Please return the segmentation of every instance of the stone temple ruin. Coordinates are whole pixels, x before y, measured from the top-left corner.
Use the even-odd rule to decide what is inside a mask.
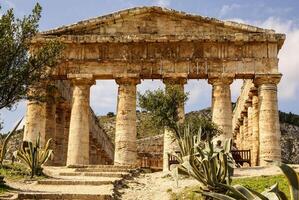
[[[280,135],[277,99],[277,85],[281,78],[278,68],[278,60],[277,55],[285,40],[285,34],[279,34],[274,31],[238,23],[218,20],[213,18],[198,16],[159,7],[139,7],[125,10],[40,33],[32,42],[32,49],[37,48],[43,43],[49,40],[56,39],[65,44],[66,48],[63,54],[63,58],[56,68],[52,75],[57,90],[55,95],[62,98],[51,98],[45,103],[29,101],[27,107],[24,140],[33,141],[40,132],[43,141],[53,137],[52,147],[55,152],[55,159],[49,164],[56,165],[78,166],[92,164],[136,165],[137,161],[136,130],[136,85],[141,84],[143,79],[158,79],[164,82],[179,85],[183,89],[189,79],[206,79],[212,86],[212,120],[224,131],[223,138],[234,138],[239,148],[251,149],[254,165],[266,165],[272,161],[281,161]],[[115,148],[106,134],[100,126],[89,104],[90,87],[98,80],[114,79],[118,85],[118,96],[115,141]],[[230,84],[236,79],[245,79],[241,94],[233,112],[232,110]],[[172,134],[166,131],[164,135],[164,165],[168,154],[173,145],[169,137]],[[184,114],[183,106],[179,111]]]

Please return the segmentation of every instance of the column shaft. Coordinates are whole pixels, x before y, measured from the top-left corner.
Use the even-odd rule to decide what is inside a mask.
[[[55,141],[54,158],[54,164],[57,165],[64,165],[64,157],[63,155],[65,143],[64,139],[65,133],[64,134],[65,128],[65,123],[66,113],[65,108],[62,103],[59,103],[56,109],[56,133],[54,141]]]
[[[231,84],[233,80],[229,78],[212,78],[214,79],[209,79],[209,83],[213,85],[212,92],[212,120],[223,132],[223,133],[218,139],[222,140],[224,139],[233,138],[232,129],[232,110],[231,97],[230,84]]]
[[[25,120],[25,127],[24,132],[23,141],[29,141],[34,143],[36,140],[39,134],[44,135],[45,133],[45,103],[43,103],[36,101],[29,100],[27,103],[27,107]]]
[[[259,164],[258,160],[259,156],[259,145],[260,147],[259,140],[259,119],[258,96],[254,95],[253,94],[252,101],[252,165],[254,166],[258,166]]]
[[[116,121],[115,140],[115,151],[114,164],[117,165],[132,165],[132,166],[137,164],[137,152],[136,137],[137,133],[136,126],[136,86],[139,82],[139,79],[120,78],[115,81],[119,84],[118,91],[118,100]]]
[[[90,79],[80,78],[76,79],[73,79],[73,94],[71,115],[69,133],[68,147],[67,162],[67,166],[81,165],[85,165],[89,164],[89,121],[90,107],[89,102],[90,90],[90,86],[95,82]]]
[[[259,132],[260,144],[260,165],[265,165],[272,164],[273,161],[277,162],[281,162],[281,147],[280,140],[281,134],[280,129],[278,109],[277,96],[277,84],[280,80],[280,76],[278,77],[271,77],[265,76],[267,77],[256,77],[255,82],[258,87],[259,105]]]
[[[248,119],[247,115],[244,115],[243,124],[243,141],[242,139],[243,146],[243,150],[247,150],[249,149],[248,138]]]

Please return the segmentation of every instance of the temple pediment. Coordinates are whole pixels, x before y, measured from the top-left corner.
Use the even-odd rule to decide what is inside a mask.
[[[105,36],[114,35],[118,36],[125,35],[170,35],[191,35],[195,37],[201,35],[229,35],[238,33],[245,34],[257,34],[272,35],[276,33],[272,30],[264,29],[234,22],[223,21],[212,18],[188,14],[174,10],[157,7],[139,7],[135,8],[129,9],[107,15],[83,21],[70,25],[40,33],[45,36],[78,35],[98,35]]]

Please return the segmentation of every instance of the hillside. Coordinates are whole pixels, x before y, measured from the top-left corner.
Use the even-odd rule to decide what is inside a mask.
[[[280,123],[282,138],[281,137],[282,151],[282,157],[284,162],[289,163],[299,163],[299,115],[291,113],[280,112],[279,113],[280,119]],[[137,137],[138,139],[156,135],[163,133],[163,131],[156,128],[152,123],[149,116],[145,113],[137,112]],[[107,132],[114,142],[115,124],[115,115],[111,115],[107,116],[99,116],[99,120],[103,127]],[[186,113],[186,116],[191,115],[203,116],[211,119],[211,112],[210,107],[202,110]]]

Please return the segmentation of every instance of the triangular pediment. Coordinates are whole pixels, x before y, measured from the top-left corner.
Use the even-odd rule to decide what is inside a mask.
[[[43,35],[54,35],[58,36],[63,35],[89,35],[87,34],[96,35],[130,35],[147,34],[170,35],[198,35],[203,33],[220,34],[222,35],[234,33],[266,33],[273,34],[274,31],[243,24],[218,20],[214,18],[204,17],[197,15],[186,14],[186,13],[158,7],[139,7],[125,10],[99,17],[83,21],[67,26],[62,27],[41,33]]]

